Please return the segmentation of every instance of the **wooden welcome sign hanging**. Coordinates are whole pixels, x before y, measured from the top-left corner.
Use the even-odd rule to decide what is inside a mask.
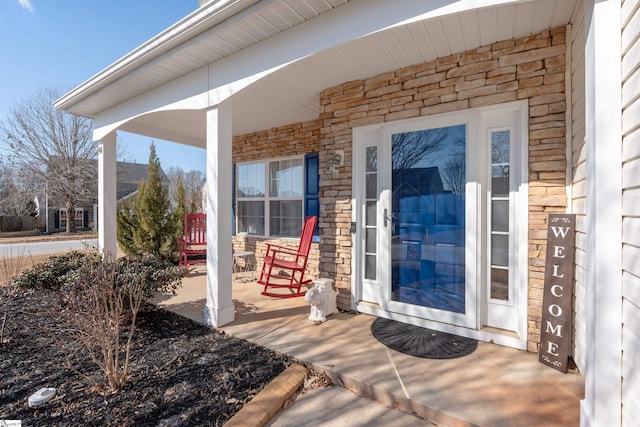
[[[575,214],[550,214],[548,221],[547,248],[546,257],[540,349],[538,361],[566,374],[567,369],[572,323],[572,308],[573,278],[575,251]]]

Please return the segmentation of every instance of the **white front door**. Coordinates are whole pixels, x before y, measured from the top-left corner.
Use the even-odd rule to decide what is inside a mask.
[[[445,325],[442,329],[461,328],[478,331],[489,328],[515,332],[521,340],[526,340],[527,238],[527,168],[526,103],[511,103],[502,106],[465,111],[383,124],[354,130],[354,219],[356,232],[354,250],[354,293],[361,302],[378,304],[386,315],[416,324]]]
[[[382,133],[381,184],[380,202],[382,211],[380,233],[381,248],[380,277],[385,286],[383,303],[390,311],[403,313],[416,317],[469,328],[477,328],[477,308],[476,297],[477,283],[476,264],[477,252],[467,237],[477,235],[475,216],[477,171],[475,163],[467,159],[477,159],[477,145],[472,142],[476,133],[474,117],[466,112],[434,118],[385,125]]]

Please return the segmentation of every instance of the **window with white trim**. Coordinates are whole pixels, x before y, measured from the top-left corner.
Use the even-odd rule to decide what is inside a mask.
[[[76,228],[84,228],[84,208],[75,208],[75,212],[74,219]],[[68,216],[67,215],[67,208],[60,208],[59,213],[59,228],[66,228]]]
[[[304,156],[273,159],[259,162],[241,163],[236,166],[236,232],[252,235],[276,237],[299,237],[304,216],[305,181],[304,176]]]

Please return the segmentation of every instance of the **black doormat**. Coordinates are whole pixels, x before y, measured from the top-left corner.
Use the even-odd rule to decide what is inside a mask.
[[[383,344],[397,351],[417,357],[433,359],[449,359],[462,357],[473,353],[476,349],[478,344],[477,340],[471,339],[399,322],[383,318],[376,318],[372,324],[371,329],[373,335]]]

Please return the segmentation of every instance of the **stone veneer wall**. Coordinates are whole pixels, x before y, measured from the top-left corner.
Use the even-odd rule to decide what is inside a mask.
[[[300,155],[318,152],[319,146],[320,122],[317,120],[284,126],[263,131],[234,137],[232,143],[232,162],[237,163]],[[269,239],[249,236],[245,237],[236,235],[233,238],[233,248],[234,252],[247,250],[255,253],[257,264],[257,273],[259,274],[266,249],[266,243],[274,243],[280,245],[297,248],[298,239]],[[311,248],[307,271],[310,279],[319,277],[319,243],[313,243]]]
[[[339,148],[345,151],[345,164],[336,179],[325,172],[321,177],[321,243],[320,270],[329,274],[344,293],[349,292],[351,282],[351,236],[350,232],[352,187],[352,130],[356,127],[525,99],[529,99],[529,222],[528,351],[537,352],[539,347],[546,243],[546,220],[548,212],[566,212],[565,71],[565,27],[518,39],[508,40],[362,80],[352,81],[323,91],[320,96],[321,112],[320,160],[321,166],[328,154]]]
[[[233,137],[233,163],[316,152],[320,153],[321,193],[320,244],[313,244],[310,271],[311,277],[327,276],[333,279],[340,291],[339,308],[350,309],[351,263],[352,132],[355,127],[466,109],[524,99],[529,99],[529,223],[528,350],[536,353],[539,347],[546,243],[546,220],[548,212],[564,212],[566,208],[565,71],[565,28],[561,27],[519,39],[503,41],[425,63],[404,68],[367,79],[348,82],[325,90],[320,95],[320,115],[319,120]],[[265,239],[234,236],[234,250],[254,250],[260,269],[265,247]],[[344,150],[345,162],[336,175],[322,167],[330,154],[339,149]],[[297,241],[282,239],[271,241],[296,245]]]

